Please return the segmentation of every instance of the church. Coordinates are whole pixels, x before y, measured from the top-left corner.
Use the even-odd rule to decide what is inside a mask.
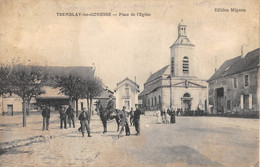
[[[146,82],[144,84],[144,89],[139,95],[139,99],[142,100],[142,105],[145,110],[157,110],[169,108],[175,108],[173,109],[181,108],[184,110],[195,110],[199,107],[201,109],[205,111],[207,110],[207,84],[206,80],[199,79],[195,73],[196,68],[194,60],[196,59],[194,52],[195,46],[188,38],[186,34],[187,26],[181,21],[178,25],[178,38],[170,48],[170,60],[169,64],[156,72],[150,75]]]

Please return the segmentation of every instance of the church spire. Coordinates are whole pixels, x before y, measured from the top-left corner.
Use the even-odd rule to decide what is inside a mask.
[[[178,37],[183,36],[187,37],[186,36],[186,27],[187,27],[184,23],[182,19],[181,21],[178,25]]]

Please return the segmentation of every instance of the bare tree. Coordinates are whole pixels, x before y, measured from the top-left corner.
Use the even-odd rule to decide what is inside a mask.
[[[23,127],[27,126],[26,125],[26,111],[28,108],[28,113],[29,111],[29,106],[31,98],[41,94],[46,93],[41,89],[43,85],[47,78],[47,75],[42,71],[44,71],[41,67],[29,66],[17,65],[15,66],[14,66],[11,74],[9,77],[9,81],[11,84],[11,92],[17,95],[22,98],[23,102],[23,110],[22,108],[23,116]]]
[[[78,100],[81,96],[82,94],[82,90],[84,87],[82,85],[82,79],[81,77],[76,75],[71,74],[67,76],[56,76],[56,84],[54,86],[55,88],[59,88],[60,89],[60,93],[62,93],[68,96],[69,96],[70,102],[71,103],[72,103],[74,99],[76,103],[76,117],[78,117]]]

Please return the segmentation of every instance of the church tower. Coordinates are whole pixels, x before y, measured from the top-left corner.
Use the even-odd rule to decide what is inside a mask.
[[[171,63],[170,61],[171,69],[171,73],[173,77],[176,76],[194,76],[194,66],[193,68],[194,61],[193,63],[194,55],[194,51],[195,45],[192,44],[188,38],[186,34],[186,29],[187,27],[182,20],[178,25],[178,37],[174,44],[170,47],[171,51]]]

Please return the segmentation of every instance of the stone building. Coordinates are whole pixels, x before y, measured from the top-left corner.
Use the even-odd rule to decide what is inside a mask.
[[[195,45],[191,43],[186,34],[186,30],[187,26],[181,21],[178,25],[178,38],[170,48],[171,53],[170,58],[170,64],[164,67],[151,75],[144,84],[144,90],[139,94],[139,99],[142,99],[143,107],[147,110],[153,110],[169,108],[181,108],[184,110],[195,110],[199,107],[205,111],[207,107],[207,82],[196,77],[195,66],[194,60],[196,59],[194,52]]]
[[[259,112],[260,105],[260,92],[259,88],[260,84],[259,80],[260,80],[259,62],[260,52],[259,48],[250,52],[245,55],[242,50],[241,56],[236,57],[232,59],[225,61],[220,67],[212,76],[208,81],[209,85],[209,104],[212,106],[211,111],[213,113],[244,112]]]
[[[140,91],[139,90],[139,85],[135,82],[129,79],[130,78],[125,78],[125,79],[118,83],[117,82],[117,86],[114,91],[115,92],[114,94],[116,98],[116,108],[118,109],[122,109],[124,105],[126,108],[126,110],[130,110],[132,107],[134,110],[135,105],[138,104],[138,95]]]

